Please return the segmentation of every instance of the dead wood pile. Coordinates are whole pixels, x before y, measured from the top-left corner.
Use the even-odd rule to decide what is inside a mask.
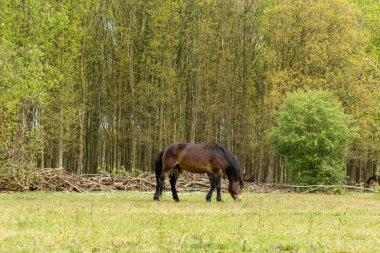
[[[110,191],[114,188],[96,181],[80,176],[74,175],[70,173],[62,168],[50,168],[46,169],[40,170],[40,180],[31,184],[30,188],[38,190],[49,191],[74,191],[84,193],[84,192],[103,191]]]
[[[13,191],[31,190],[54,191],[74,191],[83,193],[87,192],[124,190],[127,191],[141,191],[150,192],[155,191],[156,184],[156,180],[153,173],[143,173],[137,176],[116,176],[106,172],[98,174],[88,174],[79,176],[71,174],[63,168],[47,168],[49,169],[38,170],[39,179],[28,183],[28,185],[8,190]],[[349,191],[374,191],[363,187],[347,186],[319,186],[321,185],[309,186],[277,185],[269,184],[258,184],[250,182],[245,182],[244,192],[267,193],[272,192],[299,192],[303,193],[320,192],[330,193],[339,187]],[[210,183],[206,174],[194,174],[183,172],[180,176],[177,182],[177,192],[192,192],[196,191],[207,192],[210,188]],[[222,179],[222,191],[227,192],[228,179]],[[169,180],[165,180],[165,190],[170,192],[170,187]],[[9,182],[9,185],[20,185],[19,182]]]

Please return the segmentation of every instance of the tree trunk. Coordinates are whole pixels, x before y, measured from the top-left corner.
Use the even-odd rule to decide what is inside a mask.
[[[350,161],[349,172],[349,178],[350,182],[348,183],[352,184],[355,184],[357,179],[356,177],[357,167],[357,159],[355,158]]]
[[[63,141],[64,135],[63,120],[64,122],[63,115],[63,108],[60,108],[60,117],[59,132],[59,136],[58,153],[58,168],[63,167],[63,161],[64,145]]]
[[[266,183],[272,183],[274,182],[275,166],[274,167],[275,163],[275,158],[273,154],[270,154],[268,169],[268,173],[266,179]]]
[[[191,103],[192,103],[191,110],[191,120],[190,125],[191,123],[190,134],[190,142],[193,143],[195,142],[196,134],[197,123],[198,115],[198,108],[197,89],[197,85],[194,80],[191,80],[192,84],[191,94],[192,98]]]
[[[84,144],[84,124],[85,120],[86,98],[86,90],[85,69],[84,63],[86,40],[86,32],[87,18],[85,15],[83,22],[83,36],[82,41],[80,69],[80,73],[81,83],[82,93],[81,104],[79,110],[79,152],[77,165],[76,172],[77,175],[80,175],[83,170],[83,166]]]

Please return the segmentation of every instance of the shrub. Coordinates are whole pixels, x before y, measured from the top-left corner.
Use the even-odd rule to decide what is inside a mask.
[[[349,115],[345,114],[341,105],[333,95],[325,91],[313,91],[303,92],[299,91],[289,95],[279,109],[277,120],[277,126],[269,133],[268,138],[269,142],[274,145],[278,153],[286,157],[286,165],[289,172],[294,183],[307,185],[310,184],[340,184],[345,180],[344,165],[344,159],[346,155],[347,148],[355,135],[355,129],[349,127],[351,119]]]

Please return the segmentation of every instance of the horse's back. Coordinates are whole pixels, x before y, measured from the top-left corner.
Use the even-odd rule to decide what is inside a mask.
[[[213,143],[202,143],[204,144],[198,143],[173,143],[168,146],[165,151],[166,152],[169,154],[174,154],[178,152],[183,152],[183,151],[195,153],[202,153],[209,152],[212,150],[218,150],[219,148],[219,146],[217,144]]]
[[[217,144],[205,143],[207,144],[181,143],[176,143],[168,146],[165,151],[164,158],[169,167],[174,167],[178,165],[181,169],[194,173],[213,173],[215,169],[219,169],[217,158],[220,157],[220,151]]]
[[[181,153],[186,149],[189,144],[190,143],[174,143],[172,144],[171,144],[166,148],[164,153],[164,157],[174,159],[172,158],[176,159],[180,153]]]

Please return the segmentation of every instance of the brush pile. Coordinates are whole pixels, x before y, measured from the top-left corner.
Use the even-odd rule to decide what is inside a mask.
[[[79,176],[73,175],[61,168],[57,169],[44,169],[42,183],[33,185],[39,190],[56,191],[73,191],[82,192],[105,191],[121,190],[132,191],[143,191],[147,192],[156,190],[156,185],[155,174],[146,172],[136,176],[116,176],[110,173],[106,172],[98,174],[87,174]],[[180,176],[177,182],[177,190],[180,192],[203,191],[207,191],[210,189],[210,185],[208,177],[202,174],[192,174],[185,172],[180,175]],[[222,179],[222,186],[225,191],[227,188],[227,181]],[[169,180],[165,180],[165,186],[166,190],[170,190]]]
[[[14,178],[0,181],[0,190],[13,191],[26,191],[30,190],[78,192],[83,193],[101,191],[114,191],[118,190],[129,191],[139,191],[150,192],[155,191],[156,185],[156,180],[154,174],[146,172],[136,176],[116,176],[110,173],[106,172],[98,174],[74,175],[70,173],[63,168],[49,168],[45,169],[39,169],[34,172],[33,180],[27,180],[26,183],[22,183]],[[343,189],[347,191],[374,191],[363,187],[349,186],[319,186],[321,185],[309,186],[277,185],[271,184],[258,184],[251,182],[245,182],[244,192],[264,193],[283,192],[294,192],[307,193],[316,192],[333,193],[337,189]],[[210,187],[210,183],[206,174],[194,174],[183,172],[178,179],[176,186],[178,192],[192,192],[196,191],[205,192],[209,191]],[[227,193],[228,179],[222,179],[222,191]],[[165,190],[170,192],[170,187],[169,180],[165,180]]]

